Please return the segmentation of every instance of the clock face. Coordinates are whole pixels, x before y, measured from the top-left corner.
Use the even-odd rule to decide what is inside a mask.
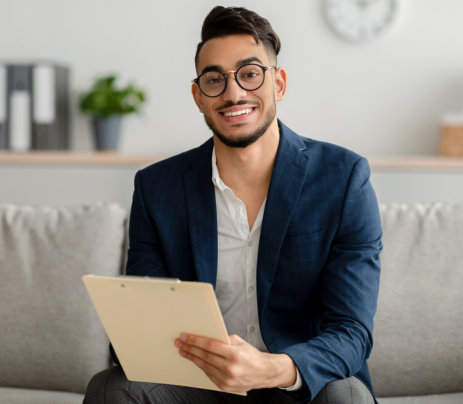
[[[330,24],[335,31],[344,38],[353,41],[364,41],[378,36],[384,32],[392,23],[397,12],[397,0],[325,0],[325,11],[327,19]]]

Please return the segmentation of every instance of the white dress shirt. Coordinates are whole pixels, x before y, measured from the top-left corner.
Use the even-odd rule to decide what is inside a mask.
[[[265,201],[262,205],[251,229],[249,227],[246,206],[220,178],[216,162],[215,147],[212,154],[212,180],[215,190],[218,232],[218,262],[216,286],[216,293],[218,301],[229,335],[236,334],[261,351],[269,352],[262,338],[259,323],[257,301],[256,278],[258,251]],[[298,370],[296,384],[285,390],[298,390],[302,385],[302,380]]]

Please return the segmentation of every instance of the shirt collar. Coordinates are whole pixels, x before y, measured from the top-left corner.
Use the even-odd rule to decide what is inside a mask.
[[[217,163],[215,150],[215,146],[214,145],[212,152],[212,162],[211,160],[212,166],[212,181],[215,186],[222,192],[227,189],[231,189],[221,180],[220,175],[217,167]]]

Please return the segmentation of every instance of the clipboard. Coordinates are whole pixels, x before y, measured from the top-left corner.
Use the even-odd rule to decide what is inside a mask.
[[[168,384],[221,391],[194,363],[180,356],[173,342],[183,332],[206,336],[230,344],[229,337],[211,284],[198,282],[184,282],[174,279],[127,276],[109,277],[90,275],[84,275],[82,279],[128,380],[133,381]],[[234,393],[244,395],[245,393]]]

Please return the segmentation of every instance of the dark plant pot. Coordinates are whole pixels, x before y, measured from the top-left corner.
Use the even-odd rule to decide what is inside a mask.
[[[92,124],[95,142],[95,146],[97,150],[117,150],[119,144],[121,123],[122,117],[118,115],[114,115],[106,118],[100,117],[92,117]]]

